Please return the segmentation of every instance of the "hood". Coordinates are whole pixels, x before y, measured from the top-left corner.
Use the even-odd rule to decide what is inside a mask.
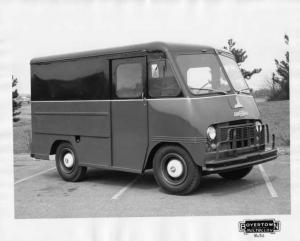
[[[225,122],[244,119],[260,119],[260,114],[254,99],[253,96],[244,95],[240,95],[236,94],[237,95],[219,96],[213,98],[209,98],[197,99],[193,100],[193,108],[195,112],[200,113],[206,113],[200,116],[202,122],[206,123],[208,125]]]
[[[176,127],[177,128],[178,136],[187,135],[187,136],[202,135],[202,136],[206,135],[207,126],[214,124],[244,119],[260,119],[260,114],[255,102],[253,96],[241,94],[234,94],[232,95],[223,95],[194,98],[182,98],[151,100],[149,107],[151,124],[157,127],[161,126],[163,129],[159,130],[159,132],[163,132],[170,136]],[[167,126],[162,124],[168,122]],[[158,115],[154,114],[156,113],[161,113]]]

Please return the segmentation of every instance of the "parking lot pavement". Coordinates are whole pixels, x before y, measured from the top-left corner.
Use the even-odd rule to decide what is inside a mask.
[[[88,169],[87,176],[84,181],[76,183],[65,182],[59,176],[56,170],[54,161],[36,160],[31,158],[27,155],[15,155],[14,171],[15,179],[15,218],[22,218],[104,217],[145,216],[190,216],[215,215],[290,214],[290,163],[288,154],[282,154],[275,161],[256,166],[246,178],[238,181],[231,181],[223,179],[217,175],[205,176],[199,189],[194,193],[188,196],[176,196],[165,193],[156,183],[151,171],[147,172],[143,175],[96,169]]]

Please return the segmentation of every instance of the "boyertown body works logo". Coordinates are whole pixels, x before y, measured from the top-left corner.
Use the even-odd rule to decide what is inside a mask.
[[[275,232],[279,232],[281,227],[280,222],[281,221],[277,221],[274,219],[258,219],[256,220],[246,220],[239,222],[239,231],[244,233],[245,234],[250,234],[248,233],[257,234],[262,234],[266,233],[275,234]]]

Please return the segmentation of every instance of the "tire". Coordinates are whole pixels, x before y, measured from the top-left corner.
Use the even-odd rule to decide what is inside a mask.
[[[77,155],[73,147],[70,143],[64,142],[58,146],[55,159],[56,159],[56,167],[58,172],[62,179],[67,180],[65,181],[75,182],[79,181],[83,179],[86,173],[87,168],[85,167],[79,166],[78,161]]]
[[[232,171],[219,173],[220,176],[226,179],[235,180],[242,179],[244,177],[249,174],[253,167],[254,166],[250,166],[245,168]]]
[[[153,162],[154,176],[156,181],[162,188],[168,192],[173,194],[184,195],[188,194],[195,190],[199,185],[202,176],[199,168],[193,161],[190,155],[182,148],[178,146],[164,146],[157,151],[154,157]]]

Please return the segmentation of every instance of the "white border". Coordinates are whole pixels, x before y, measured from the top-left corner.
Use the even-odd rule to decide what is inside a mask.
[[[298,97],[300,90],[299,80],[294,77],[300,75],[300,69],[299,38],[299,27],[296,28],[299,18],[295,18],[295,22],[289,24],[293,25],[294,32],[290,32],[292,50],[290,59],[292,64],[291,73],[291,105],[290,109],[291,115],[291,191],[292,215],[270,215],[244,216],[215,216],[160,218],[109,218],[65,219],[30,219],[18,220],[14,219],[13,178],[12,138],[11,109],[11,85],[10,81],[11,75],[10,54],[6,51],[1,52],[0,73],[0,102],[1,120],[0,131],[1,135],[0,144],[0,237],[1,241],[30,241],[39,240],[52,241],[103,240],[174,240],[172,241],[192,240],[253,240],[253,236],[241,234],[238,230],[238,222],[245,219],[272,218],[281,221],[281,231],[273,235],[269,235],[262,239],[254,239],[257,240],[299,240],[300,186],[299,174],[300,172],[300,132],[300,118],[299,116],[300,104]],[[269,4],[276,4],[272,2]],[[255,15],[255,8],[253,12]]]

